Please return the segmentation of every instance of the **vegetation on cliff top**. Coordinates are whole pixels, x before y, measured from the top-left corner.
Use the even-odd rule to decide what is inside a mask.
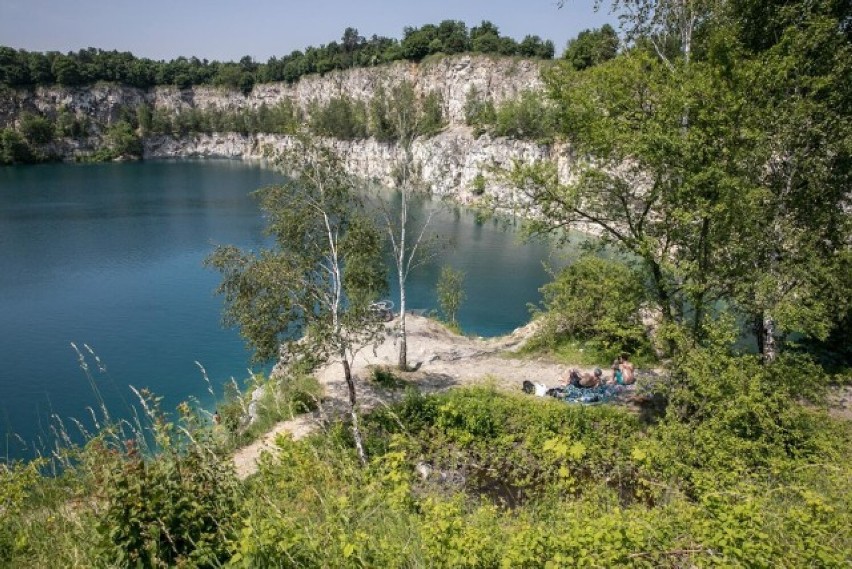
[[[428,24],[418,27],[405,27],[402,40],[374,35],[368,39],[360,35],[357,29],[347,27],[340,41],[295,51],[280,58],[273,56],[265,63],[255,62],[251,56],[245,56],[238,62],[221,62],[182,57],[166,62],[136,57],[129,52],[107,51],[91,48],[65,54],[57,52],[39,53],[0,46],[0,86],[18,87],[59,84],[65,86],[89,85],[99,81],[107,81],[142,88],[165,84],[185,88],[195,85],[216,85],[249,92],[256,83],[283,81],[291,83],[306,75],[356,67],[368,67],[399,60],[419,61],[428,55],[440,53],[449,55],[468,52],[549,59],[554,55],[554,44],[535,35],[528,35],[520,42],[500,34],[498,27],[487,21],[469,29],[462,21],[445,20],[436,25]]]

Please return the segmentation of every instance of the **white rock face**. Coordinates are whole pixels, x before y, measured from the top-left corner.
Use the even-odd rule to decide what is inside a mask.
[[[312,102],[325,103],[330,99],[344,94],[358,100],[369,101],[380,85],[387,90],[404,81],[410,82],[417,93],[440,92],[449,126],[437,136],[415,140],[413,147],[414,166],[431,192],[439,196],[451,196],[463,202],[474,201],[473,182],[480,173],[485,179],[485,194],[499,199],[509,207],[519,201],[513,189],[500,179],[495,169],[510,167],[515,160],[528,163],[544,158],[556,158],[562,179],[570,177],[571,153],[568,145],[542,145],[531,142],[484,136],[475,139],[465,125],[464,108],[469,91],[474,88],[480,97],[498,103],[518,96],[522,91],[542,89],[539,61],[471,55],[432,59],[420,64],[399,61],[388,65],[331,72],[323,76],[309,75],[293,85],[282,83],[257,85],[249,95],[214,87],[199,87],[182,90],[171,87],[159,87],[149,90],[107,85],[78,88],[54,87],[12,91],[0,94],[0,127],[13,125],[22,112],[38,112],[53,118],[62,109],[107,125],[119,120],[122,113],[135,112],[137,105],[144,104],[176,114],[195,108],[229,111],[258,108],[263,104],[270,106],[286,99],[305,112]],[[291,137],[270,135],[245,136],[233,133],[179,137],[162,136],[148,137],[144,142],[145,158],[188,157],[220,157],[258,160],[263,158],[265,147],[283,151],[292,145]],[[352,174],[386,185],[393,185],[393,173],[403,154],[399,146],[374,140],[347,141],[329,139],[324,142],[334,148]],[[55,144],[56,151],[70,158],[80,150],[80,143]]]
[[[52,117],[61,109],[108,124],[118,120],[122,109],[133,111],[139,104],[146,103],[154,109],[164,109],[175,113],[194,108],[232,111],[259,108],[263,103],[270,107],[287,98],[305,112],[312,101],[323,104],[333,97],[345,95],[367,103],[380,85],[387,90],[404,81],[410,82],[417,93],[424,95],[433,92],[441,93],[450,125],[464,124],[464,106],[468,92],[473,88],[482,97],[497,103],[515,97],[524,90],[537,90],[541,88],[540,69],[541,62],[512,58],[497,58],[479,55],[461,55],[430,60],[420,64],[398,61],[387,65],[330,72],[323,76],[315,75],[306,76],[294,84],[276,83],[257,85],[248,95],[222,88],[202,86],[182,90],[174,87],[159,87],[149,90],[105,84],[82,88],[52,87],[12,90],[0,95],[0,126],[8,126],[14,123],[17,116],[24,111],[37,111]]]
[[[516,190],[503,180],[499,170],[511,168],[515,161],[529,164],[542,159],[556,159],[561,179],[569,180],[573,158],[568,144],[541,145],[531,142],[484,136],[475,139],[467,127],[449,128],[435,137],[414,140],[412,151],[415,171],[419,171],[424,186],[434,195],[441,197],[451,197],[463,203],[469,203],[477,200],[473,191],[474,179],[481,174],[485,181],[485,195],[495,198],[504,207],[510,208],[525,202]],[[229,133],[178,138],[169,136],[150,137],[145,142],[145,158],[198,157],[263,160],[272,153],[290,150],[295,143],[294,137],[274,135],[244,135]],[[343,162],[349,173],[391,187],[394,183],[394,172],[404,155],[402,148],[394,143],[384,143],[371,139],[356,141],[325,139],[324,143],[331,147]]]

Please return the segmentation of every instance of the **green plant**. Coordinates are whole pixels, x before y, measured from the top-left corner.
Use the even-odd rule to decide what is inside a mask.
[[[484,194],[486,185],[484,176],[480,171],[474,178],[472,182],[471,189],[472,193],[476,196],[480,196]]]
[[[231,447],[240,447],[249,444],[264,434],[277,423],[291,419],[297,415],[315,410],[323,397],[323,390],[317,379],[306,370],[297,367],[288,373],[267,377],[260,374],[254,375],[243,390],[234,382],[226,383],[223,400],[216,407],[221,426],[228,435]],[[252,402],[253,393],[260,393],[260,397]],[[253,416],[249,417],[249,406],[253,408]]]
[[[155,399],[146,397],[143,401],[154,423],[154,436],[161,452],[152,459],[145,458],[134,444],[117,450],[103,467],[104,511],[97,525],[105,557],[110,563],[126,566],[177,567],[217,566],[228,558],[227,541],[234,536],[234,516],[238,502],[238,489],[232,463],[218,455],[207,430],[185,404],[182,408],[182,425],[169,424],[160,413]]]
[[[405,386],[406,382],[395,374],[392,369],[386,366],[374,366],[371,371],[370,378],[372,382],[386,389],[397,389]]]
[[[55,136],[53,123],[48,118],[38,115],[28,113],[24,113],[20,116],[18,130],[30,144],[45,144],[51,142]]]
[[[545,285],[541,289],[543,297],[542,325],[532,346],[543,346],[553,348],[568,341],[579,341],[592,347],[592,341],[600,345],[592,351],[606,354],[610,359],[622,352],[651,352],[650,347],[640,315],[646,294],[641,275],[622,262],[585,255],[558,273],[552,282]]]
[[[309,112],[311,129],[314,134],[348,140],[366,138],[368,134],[367,129],[367,113],[365,104],[360,101],[356,101],[347,96],[332,97],[326,105],[313,104]]]
[[[475,88],[471,87],[466,94],[465,107],[465,120],[467,125],[473,128],[475,136],[480,136],[492,128],[496,119],[496,114],[493,103],[489,100],[481,100],[479,94]]]
[[[443,266],[441,272],[437,285],[438,301],[445,318],[451,326],[457,326],[457,315],[460,307],[466,296],[463,287],[464,273],[449,266]]]
[[[497,107],[494,122],[494,133],[499,136],[521,139],[529,139],[544,143],[551,142],[557,133],[557,117],[555,108],[545,98],[541,93],[533,91],[523,91],[517,99],[504,101]]]

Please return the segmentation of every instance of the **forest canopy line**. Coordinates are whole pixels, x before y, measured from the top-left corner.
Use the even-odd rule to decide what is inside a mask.
[[[254,84],[285,81],[291,84],[306,75],[359,67],[368,67],[400,60],[419,61],[432,54],[452,55],[466,52],[551,59],[554,54],[554,43],[534,35],[527,35],[520,41],[501,35],[497,26],[487,20],[469,29],[462,21],[445,20],[437,24],[427,24],[420,27],[404,27],[402,40],[374,35],[369,38],[360,35],[357,29],[350,27],[345,30],[340,40],[292,52],[279,58],[274,56],[265,63],[256,62],[251,56],[245,56],[238,62],[222,62],[183,56],[166,62],[137,57],[131,53],[89,48],[65,54],[53,51],[42,53],[0,46],[0,86],[19,87],[46,85],[81,86],[103,81],[145,88],[161,85],[172,85],[183,88],[199,85],[213,85],[250,91]]]

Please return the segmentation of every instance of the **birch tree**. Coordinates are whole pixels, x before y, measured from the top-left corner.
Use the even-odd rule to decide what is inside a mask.
[[[399,289],[399,317],[397,322],[398,370],[408,371],[406,317],[407,303],[406,290],[408,278],[412,270],[426,262],[433,255],[432,240],[428,230],[436,210],[430,210],[425,219],[418,221],[413,219],[409,206],[415,188],[414,161],[412,149],[413,142],[425,118],[411,83],[403,82],[392,89],[390,98],[378,111],[383,122],[391,126],[403,155],[396,165],[398,188],[400,200],[398,209],[385,200],[380,200],[379,209],[382,216],[382,224],[388,235]]]
[[[352,177],[344,173],[335,157],[327,150],[305,140],[299,148],[281,158],[279,164],[290,176],[287,183],[258,190],[258,196],[268,221],[266,232],[274,238],[274,247],[256,252],[244,252],[233,246],[219,246],[206,262],[221,273],[223,279],[217,291],[225,297],[224,323],[238,326],[258,361],[266,361],[277,357],[285,363],[302,362],[313,367],[330,362],[340,363],[349,396],[348,405],[356,449],[362,462],[366,462],[357,409],[357,392],[352,366],[356,354],[366,346],[378,342],[385,328],[369,307],[386,289],[385,271],[381,259],[382,235],[364,212]]]

